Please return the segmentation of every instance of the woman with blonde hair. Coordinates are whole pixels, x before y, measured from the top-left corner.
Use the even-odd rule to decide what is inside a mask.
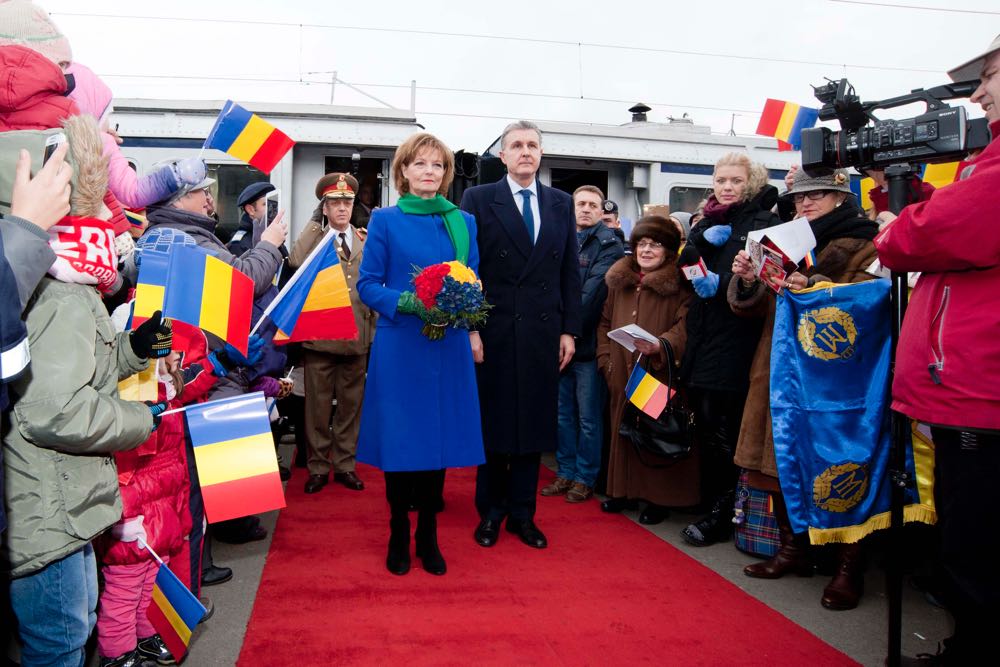
[[[780,220],[771,210],[777,201],[778,190],[767,183],[767,170],[742,153],[729,153],[717,162],[713,176],[713,190],[704,207],[704,216],[691,231],[687,242],[698,249],[708,269],[707,276],[691,280],[697,297],[691,302],[687,317],[687,342],[681,371],[682,381],[687,385],[690,404],[695,413],[702,467],[701,474],[702,498],[709,510],[708,515],[685,528],[681,535],[690,545],[705,546],[726,539],[731,533],[735,488],[739,473],[733,459],[749,383],[750,364],[762,329],[762,318],[742,318],[732,313],[727,300],[726,289],[732,277],[732,263],[737,253],[744,248],[748,232],[779,224]]]
[[[410,569],[410,526],[408,513],[411,503],[417,507],[416,552],[426,572],[443,576],[447,567],[437,542],[436,512],[441,508],[446,467],[476,466],[485,462],[472,345],[478,341],[478,333],[448,328],[440,340],[431,340],[422,334],[423,322],[417,315],[421,310],[411,286],[414,271],[439,263],[459,260],[478,273],[479,260],[474,219],[443,197],[454,175],[454,154],[435,136],[419,132],[398,147],[391,171],[400,198],[396,206],[372,211],[357,287],[361,300],[378,313],[362,411],[357,460],[379,467],[385,472],[386,495],[390,508],[390,535],[386,565],[391,574],[404,575]]]

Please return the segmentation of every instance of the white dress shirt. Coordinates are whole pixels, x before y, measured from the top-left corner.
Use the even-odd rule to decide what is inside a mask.
[[[538,201],[537,180],[533,179],[529,186],[525,188],[518,183],[508,174],[506,178],[508,184],[511,189],[515,202],[519,212],[523,216],[523,196],[519,193],[524,189],[531,191],[531,207],[534,223],[534,231],[532,235],[532,241],[537,240],[539,227],[541,220],[540,211]]]

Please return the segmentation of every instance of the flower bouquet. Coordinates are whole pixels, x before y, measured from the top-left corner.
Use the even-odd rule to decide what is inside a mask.
[[[480,282],[473,271],[457,260],[428,266],[421,270],[417,267],[412,281],[418,305],[415,314],[424,321],[422,333],[431,340],[441,340],[444,336],[446,327],[476,329],[485,322],[490,305],[485,300]]]

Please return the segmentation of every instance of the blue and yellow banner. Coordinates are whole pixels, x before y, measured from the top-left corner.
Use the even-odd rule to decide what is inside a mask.
[[[782,293],[778,298],[771,355],[770,400],[775,452],[781,486],[794,532],[809,532],[811,543],[856,542],[870,533],[890,525],[890,426],[889,375],[891,355],[889,280],[874,280],[851,284],[822,283],[804,291]],[[906,450],[907,469],[914,482],[907,490],[904,521],[936,522],[933,500],[933,448],[914,444]]]

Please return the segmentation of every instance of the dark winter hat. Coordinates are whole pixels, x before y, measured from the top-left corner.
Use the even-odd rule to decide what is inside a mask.
[[[655,215],[646,215],[637,221],[632,230],[629,241],[632,248],[636,249],[639,241],[645,237],[662,244],[668,252],[676,253],[680,245],[680,233],[674,223],[666,217]]]
[[[358,181],[352,175],[344,173],[333,172],[322,177],[317,184],[316,189],[316,197],[321,200],[330,199],[354,199],[359,188]]]
[[[266,194],[275,190],[275,186],[269,182],[257,182],[249,185],[241,192],[237,200],[237,205],[240,209],[245,205],[253,203]]]
[[[619,209],[617,203],[607,198],[603,203],[602,209],[604,213],[619,214]]]

